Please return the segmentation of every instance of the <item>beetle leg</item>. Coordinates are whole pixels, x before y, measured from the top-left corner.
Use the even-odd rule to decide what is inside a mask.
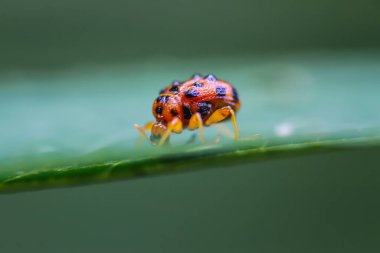
[[[239,129],[236,120],[236,116],[234,111],[230,106],[226,106],[219,109],[212,113],[208,119],[206,120],[205,125],[211,125],[211,124],[219,122],[225,119],[230,116],[233,127],[234,127],[235,139],[238,140],[240,139]]]
[[[166,141],[172,132],[180,133],[183,129],[182,121],[178,118],[176,117],[169,123],[167,128],[163,135],[162,136],[158,144],[160,146],[164,145]]]
[[[154,124],[154,122],[152,121],[149,122],[144,125],[144,130],[148,131],[152,131],[151,130]]]
[[[189,122],[188,129],[191,130],[198,128],[199,128],[199,135],[201,143],[205,143],[203,127],[203,121],[200,113],[198,112],[194,114],[193,114],[190,119]]]
[[[151,142],[149,138],[145,132],[145,130],[150,132],[153,126],[154,122],[151,121],[146,124],[145,125],[143,129],[140,125],[136,124],[134,126],[140,133],[137,144],[139,147],[142,142],[144,137],[150,144]]]

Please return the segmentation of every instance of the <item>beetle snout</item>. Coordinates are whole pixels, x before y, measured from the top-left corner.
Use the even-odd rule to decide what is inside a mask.
[[[153,133],[150,137],[150,140],[153,146],[154,144],[154,146],[158,145],[161,139],[161,135],[153,135]]]
[[[151,134],[150,139],[151,143],[156,146],[157,145],[159,144],[163,136],[167,129],[167,127],[164,123],[160,122],[156,122],[153,126],[151,130]],[[165,143],[168,143],[168,139],[169,139],[168,137],[165,141]]]

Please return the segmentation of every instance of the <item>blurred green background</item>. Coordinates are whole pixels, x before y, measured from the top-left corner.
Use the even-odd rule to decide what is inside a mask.
[[[132,126],[152,119],[150,106],[159,89],[176,79],[183,80],[195,72],[212,73],[233,83],[240,91],[243,105],[239,118],[242,135],[248,137],[259,133],[265,138],[286,138],[289,143],[298,138],[345,138],[379,134],[380,82],[380,3],[376,1],[229,1],[53,1],[19,1],[1,0],[0,8],[0,176],[17,175],[41,167],[45,168],[83,162],[102,162],[130,158],[137,135]],[[268,252],[378,252],[380,237],[378,191],[380,185],[378,147],[370,147],[359,150],[300,155],[264,161],[232,165],[216,170],[212,164],[205,165],[209,170],[97,185],[1,195],[0,215],[2,226],[0,234],[0,252],[7,252]],[[172,139],[175,144],[182,143],[191,135],[187,132]],[[207,136],[214,137],[216,129],[207,129]]]
[[[259,52],[276,53],[286,50],[321,49],[377,49],[380,43],[379,26],[380,19],[378,12],[380,3],[374,0],[354,1],[310,1],[292,0],[249,1],[245,0],[229,1],[193,1],[187,0],[175,1],[89,1],[79,0],[57,1],[39,0],[31,2],[26,0],[15,1],[2,0],[0,12],[1,52],[1,67],[49,68],[98,62],[109,63],[148,59],[153,56],[183,58],[188,57],[195,58],[199,56],[208,57],[217,56],[254,54]]]

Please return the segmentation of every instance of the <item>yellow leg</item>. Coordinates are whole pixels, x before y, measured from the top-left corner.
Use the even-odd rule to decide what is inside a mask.
[[[145,130],[147,131],[151,131],[152,127],[153,127],[154,123],[155,122],[151,121],[147,123],[146,123],[144,127]]]
[[[145,132],[146,131],[144,130],[149,131],[152,129],[154,122],[149,122],[146,124],[145,125],[143,129],[140,125],[136,124],[134,124],[134,126],[140,133],[139,137],[138,138],[137,146],[140,146],[144,137],[150,144],[151,142],[149,138]]]
[[[200,113],[198,112],[194,114],[193,114],[189,121],[188,129],[191,130],[198,128],[199,128],[199,135],[201,143],[205,143],[203,127],[203,121]]]
[[[238,126],[236,120],[236,116],[234,111],[230,106],[226,106],[217,110],[209,117],[205,123],[205,125],[210,125],[221,121],[225,119],[229,116],[231,116],[231,121],[234,128],[235,137],[236,141],[240,139],[240,135]]]
[[[160,146],[164,145],[166,141],[170,135],[173,131],[179,133],[177,132],[181,132],[183,128],[181,120],[178,118],[174,118],[168,125],[167,129],[162,136],[158,144]]]

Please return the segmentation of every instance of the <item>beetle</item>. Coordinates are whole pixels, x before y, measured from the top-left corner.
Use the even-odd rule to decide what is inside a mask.
[[[172,133],[180,133],[186,128],[190,130],[199,129],[200,141],[204,143],[204,138],[203,127],[230,119],[234,128],[234,133],[236,141],[240,138],[239,129],[236,120],[236,113],[240,108],[241,105],[237,90],[229,83],[225,81],[217,79],[215,75],[209,74],[203,77],[198,74],[194,74],[191,78],[183,82],[174,81],[171,85],[161,90],[158,97],[154,100],[152,110],[156,121],[147,123],[144,128],[136,124],[134,126],[146,139],[154,145],[162,146],[167,143]],[[144,130],[151,131],[150,139]]]

